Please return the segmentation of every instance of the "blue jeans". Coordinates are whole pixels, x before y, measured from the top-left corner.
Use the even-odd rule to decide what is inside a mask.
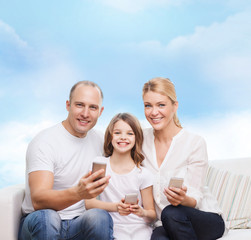
[[[221,216],[215,213],[201,211],[197,209],[180,205],[176,207],[171,205],[169,205],[163,209],[161,216],[162,226],[158,227],[154,230],[152,235],[151,240],[197,240],[214,240],[220,238],[223,234],[225,229],[225,225],[223,220]]]
[[[56,240],[60,239],[89,240],[101,240],[99,239],[109,240],[113,239],[113,222],[111,217],[109,213],[104,210],[98,209],[91,209],[86,211],[81,215],[73,219],[67,220],[62,220],[57,212],[49,209],[35,211],[21,218],[18,240],[28,240],[32,239],[37,240]]]

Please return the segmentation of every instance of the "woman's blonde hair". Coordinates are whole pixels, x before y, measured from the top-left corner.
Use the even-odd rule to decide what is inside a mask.
[[[168,78],[156,77],[158,78],[154,78],[145,83],[143,87],[143,98],[145,94],[150,91],[158,93],[168,97],[174,105],[175,102],[177,102],[177,98],[174,84]],[[175,113],[173,118],[175,125],[181,128],[182,127],[177,116],[177,113]]]
[[[114,148],[112,144],[112,138],[113,134],[114,126],[119,120],[122,120],[128,124],[132,129],[135,135],[135,144],[131,151],[131,156],[136,166],[139,167],[144,159],[144,157],[142,153],[143,135],[142,129],[139,122],[136,117],[128,113],[119,113],[113,117],[108,126],[105,133],[104,144],[104,152],[106,157],[112,156]]]

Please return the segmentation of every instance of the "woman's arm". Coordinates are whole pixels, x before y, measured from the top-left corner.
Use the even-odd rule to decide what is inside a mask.
[[[137,204],[135,205],[131,205],[130,208],[131,213],[143,218],[148,224],[156,219],[156,213],[154,205],[153,194],[153,187],[151,186],[141,190],[141,194],[142,200],[143,208]]]

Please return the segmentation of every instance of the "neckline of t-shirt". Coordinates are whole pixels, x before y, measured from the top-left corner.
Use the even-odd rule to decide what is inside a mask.
[[[67,130],[65,128],[62,123],[63,122],[59,123],[59,127],[61,128],[64,135],[76,142],[82,142],[86,141],[86,139],[88,136],[88,131],[87,134],[85,137],[81,138],[77,137],[73,135]]]
[[[111,168],[110,158],[109,156],[108,166],[111,173],[116,175],[119,176],[126,176],[131,174],[136,170],[137,166],[135,165],[133,169],[127,173],[123,174],[115,173],[117,172],[113,171],[112,166]]]

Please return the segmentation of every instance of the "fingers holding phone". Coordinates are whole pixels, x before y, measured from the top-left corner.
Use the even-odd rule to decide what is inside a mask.
[[[186,195],[186,192],[187,188],[183,186],[184,179],[182,178],[172,177],[170,180],[168,187],[164,189],[164,193],[167,198],[167,199],[172,205],[176,206],[182,203]]]

